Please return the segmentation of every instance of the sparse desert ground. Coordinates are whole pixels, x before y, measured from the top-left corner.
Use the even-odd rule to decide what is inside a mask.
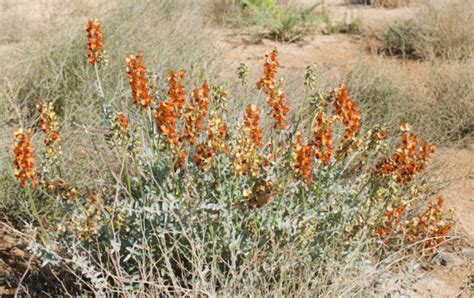
[[[403,58],[379,50],[385,45],[380,38],[392,25],[416,18],[419,11],[425,9],[422,1],[394,8],[349,3],[343,0],[325,0],[324,8],[334,24],[361,18],[356,33],[329,32],[328,25],[321,21],[317,29],[294,42],[282,41],[260,36],[257,32],[266,30],[257,23],[250,24],[234,23],[231,14],[214,19],[215,8],[197,8],[193,6],[213,7],[213,1],[190,1],[193,5],[185,4],[183,9],[194,9],[190,16],[200,21],[199,29],[186,28],[190,23],[180,18],[167,24],[182,24],[166,33],[147,34],[144,49],[145,60],[152,67],[169,66],[175,69],[205,61],[195,72],[223,83],[236,81],[237,69],[242,62],[249,66],[249,80],[257,80],[261,73],[265,53],[275,48],[279,50],[280,75],[287,77],[287,97],[290,104],[301,108],[290,117],[312,118],[302,102],[308,99],[301,93],[291,91],[302,85],[307,65],[315,65],[318,84],[323,88],[335,88],[341,83],[348,83],[357,101],[369,85],[393,71],[394,89],[402,93],[417,90],[421,96],[428,94],[433,98],[417,98],[421,103],[390,114],[400,117],[386,124],[397,128],[402,120],[414,118],[426,123],[426,111],[417,107],[425,100],[427,105],[441,92],[456,94],[454,90],[440,91],[434,88],[431,78],[436,68],[467,69],[466,97],[468,102],[459,109],[473,108],[473,56],[449,62],[436,58]],[[75,36],[89,18],[99,18],[105,22],[105,41],[107,45],[108,18],[117,14],[115,34],[121,31],[126,32],[130,22],[142,16],[138,13],[120,15],[116,12],[125,4],[119,1],[111,1],[1,0],[0,70],[3,76],[1,104],[9,107],[0,109],[1,172],[5,182],[0,183],[1,190],[6,189],[0,229],[0,296],[27,293],[48,294],[40,291],[43,284],[49,290],[61,278],[64,268],[41,273],[41,262],[27,246],[32,236],[25,224],[33,221],[32,212],[9,212],[13,206],[29,209],[22,204],[14,202],[18,189],[9,182],[14,180],[11,163],[12,137],[14,129],[20,125],[27,125],[32,118],[34,103],[25,102],[17,96],[27,94],[30,101],[35,97],[35,82],[20,86],[23,81],[21,67],[31,73],[34,63],[58,47],[64,47],[64,57],[68,56],[67,49],[61,42],[76,45]],[[445,200],[445,209],[453,209],[455,224],[446,243],[441,246],[433,258],[414,257],[412,264],[390,276],[396,281],[386,283],[388,288],[407,287],[395,293],[417,297],[468,297],[473,294],[474,259],[474,166],[473,119],[468,119],[459,137],[453,129],[433,128],[433,135],[419,133],[434,143],[440,142],[424,178],[428,191],[421,196],[427,201],[442,195]],[[82,160],[93,169],[90,175],[99,178],[91,189],[105,188],[106,182],[94,167],[98,157],[84,149],[89,143],[78,136],[84,129],[92,137],[98,130],[93,125],[99,116],[91,116],[82,122],[75,117],[74,112],[79,114],[93,106],[88,95],[84,95],[84,106],[75,103],[71,113],[66,107],[60,115],[64,131],[70,129],[70,135],[64,137],[64,151],[77,152],[66,157],[66,163],[78,168]],[[57,84],[55,91],[43,93],[37,96],[53,96],[55,101],[68,100],[57,98],[61,93],[76,96],[75,91],[60,92],[61,80],[68,80],[67,74],[59,67],[51,77],[57,83],[45,80],[48,87]],[[193,39],[174,42],[166,40],[181,30],[189,30],[191,35],[203,30],[205,36]],[[115,48],[107,48],[111,60],[121,53],[141,46],[117,43]],[[353,75],[368,65],[378,77],[361,79]],[[318,1],[294,0],[291,5],[300,9],[309,8]],[[161,60],[153,62],[146,57],[158,43],[162,52],[148,55]],[[127,76],[123,73],[108,75],[104,80],[106,85],[117,76]],[[131,95],[124,95],[117,83],[114,96],[125,98]],[[88,174],[77,174],[78,185],[84,182]],[[145,15],[142,29],[153,30],[146,23],[151,16]],[[397,280],[406,273],[411,275],[409,282]],[[327,292],[329,296],[352,293],[343,291]],[[210,50],[200,58],[198,46]],[[141,5],[153,5],[153,1],[135,1]],[[221,1],[227,5],[238,5],[239,1]],[[69,271],[64,279],[66,283],[74,277]],[[75,65],[77,72],[83,71],[84,65]],[[140,36],[133,35],[129,40],[140,41]],[[175,59],[173,55],[177,48],[182,50]],[[472,115],[474,111],[465,109],[464,115]],[[205,14],[204,21],[194,15]],[[466,11],[474,7],[466,2]],[[363,102],[362,107],[370,106],[371,102]],[[41,137],[34,137],[34,142],[41,142]],[[93,78],[92,73],[80,78]],[[52,62],[59,57],[50,55]],[[86,43],[84,30],[84,56]],[[296,296],[306,294],[295,291]],[[55,216],[46,210],[45,215]],[[313,11],[321,11],[320,5]],[[173,294],[185,295],[184,291]],[[409,113],[418,109],[414,115]],[[111,61],[112,70],[115,62]]]

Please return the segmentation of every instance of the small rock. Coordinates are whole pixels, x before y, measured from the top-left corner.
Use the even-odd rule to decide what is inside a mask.
[[[447,267],[456,266],[462,264],[463,262],[461,258],[452,253],[442,252],[440,252],[434,256],[432,260],[434,263],[442,265]]]
[[[16,257],[23,257],[27,254],[25,252],[17,247],[15,247],[10,251],[11,255],[12,255]]]
[[[15,238],[9,235],[4,235],[3,238],[4,244],[8,245],[12,245],[16,243],[16,242]]]
[[[470,260],[473,261],[474,261],[474,249],[470,248],[466,248],[462,249],[461,253]]]

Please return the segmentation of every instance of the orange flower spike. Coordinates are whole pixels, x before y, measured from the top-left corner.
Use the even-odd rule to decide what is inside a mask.
[[[274,100],[270,95],[267,99],[267,103],[272,107],[272,115],[273,117],[276,121],[273,126],[276,129],[284,129],[288,124],[287,119],[286,121],[286,116],[289,110],[288,105],[288,103],[286,102],[283,94],[279,94]]]
[[[134,105],[140,105],[147,109],[152,105],[152,99],[149,94],[149,84],[147,76],[147,71],[144,65],[144,59],[140,50],[137,55],[129,55],[126,59],[127,64],[127,68],[126,68],[132,93]]]
[[[257,88],[260,90],[265,87],[265,92],[273,97],[275,90],[275,79],[277,71],[280,65],[276,58],[278,53],[278,52],[275,48],[272,52],[265,54],[264,74],[260,79],[257,84]]]
[[[311,183],[313,170],[312,171],[311,145],[309,144],[304,145],[302,135],[299,131],[295,135],[295,139],[292,145],[293,153],[292,153],[294,165],[293,166],[295,173],[295,178],[305,178],[307,183]]]
[[[426,165],[429,160],[430,154],[434,153],[436,147],[425,142],[422,142],[421,146],[418,150],[418,136],[417,132],[410,132],[411,128],[410,124],[402,124],[400,128],[402,134],[401,141],[397,146],[395,151],[391,157],[382,159],[374,170],[374,173],[380,173],[384,175],[392,175],[396,177],[397,181],[407,186],[415,177],[418,173],[423,171],[426,167]]]
[[[284,129],[287,125],[286,116],[288,112],[288,104],[285,98],[276,82],[276,74],[279,67],[279,63],[276,58],[278,53],[276,49],[271,52],[266,54],[265,57],[266,61],[264,65],[264,74],[257,83],[257,88],[264,91],[267,96],[266,100],[272,109],[272,116],[276,121],[273,126],[276,129]]]
[[[15,157],[14,164],[14,173],[16,178],[18,179],[21,186],[25,188],[28,178],[33,182],[33,187],[38,190],[39,184],[35,172],[35,159],[34,155],[33,146],[30,141],[31,129],[29,129],[26,133],[21,129],[17,129],[15,132],[14,148],[13,152]]]
[[[324,166],[329,165],[330,160],[332,156],[332,135],[334,123],[336,119],[334,116],[327,119],[326,120],[325,115],[322,111],[317,114],[313,128],[313,143],[314,149],[313,153],[317,159],[321,160]]]
[[[87,46],[87,56],[89,61],[93,66],[97,62],[97,58],[98,58],[103,48],[104,41],[103,34],[101,30],[101,22],[96,19],[87,21],[85,26],[86,28],[88,41]]]
[[[262,141],[262,131],[258,123],[260,119],[260,111],[255,105],[251,104],[246,107],[246,113],[247,114],[243,115],[244,125],[250,129],[250,131],[251,137],[257,147],[261,147],[263,146]]]
[[[158,128],[161,135],[166,137],[170,144],[177,146],[179,144],[179,140],[176,127],[176,123],[177,119],[176,114],[174,107],[171,103],[166,103],[168,102],[161,101],[158,105],[155,113],[155,117]]]
[[[344,137],[343,144],[353,140],[360,130],[361,124],[361,115],[357,103],[356,103],[350,99],[347,87],[343,83],[340,87],[339,91],[334,93],[334,106],[336,114],[339,116],[344,126]]]
[[[185,75],[185,70],[180,70],[179,72],[175,72],[171,71],[168,76],[168,94],[170,103],[172,103],[176,109],[178,118],[180,117],[185,104],[186,96],[183,80]]]
[[[189,140],[191,144],[194,144],[202,129],[202,125],[203,121],[207,114],[208,107],[210,99],[209,98],[209,88],[205,80],[201,89],[196,89],[191,92],[191,101],[188,107],[185,112],[185,135]]]

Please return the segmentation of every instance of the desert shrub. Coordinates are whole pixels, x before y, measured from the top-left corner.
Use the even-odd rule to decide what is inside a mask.
[[[334,24],[328,11],[323,9],[321,14],[321,18],[326,27],[326,30],[330,33],[337,33],[356,34],[360,34],[362,30],[361,28],[362,24],[362,17],[360,16],[355,17],[351,16],[349,22],[347,19],[347,15],[345,14],[342,20]]]
[[[354,97],[360,102],[369,123],[382,123],[392,131],[397,129],[400,123],[407,121],[419,128],[423,137],[433,142],[447,145],[473,135],[474,120],[474,106],[471,99],[474,94],[474,89],[471,83],[474,78],[472,63],[436,63],[428,65],[419,64],[410,66],[412,71],[407,71],[407,66],[400,66],[380,60],[362,60],[347,77],[348,84],[353,92]]]
[[[305,9],[293,7],[290,5],[279,5],[275,0],[244,0],[240,1],[232,1],[229,3],[226,1],[215,3],[220,8],[216,11],[225,11],[234,16],[229,18],[238,19],[241,26],[250,27],[250,29],[256,37],[273,39],[280,41],[290,41],[288,42],[298,41],[315,32],[319,25],[320,19],[313,11],[317,5]],[[215,12],[220,16],[223,14]]]
[[[453,223],[443,214],[441,197],[419,214],[412,206],[422,203],[423,193],[418,174],[424,171],[434,146],[420,140],[408,124],[401,125],[401,139],[393,149],[381,128],[361,131],[361,114],[357,103],[350,98],[347,88],[343,85],[332,92],[316,91],[310,68],[306,77],[307,91],[313,99],[310,126],[305,128],[287,120],[289,105],[282,91],[283,81],[276,78],[279,66],[276,49],[266,55],[263,75],[257,84],[258,98],[265,98],[268,114],[262,113],[263,107],[250,103],[241,115],[229,114],[226,106],[233,100],[223,88],[211,88],[206,80],[187,76],[185,70],[168,72],[167,81],[151,76],[142,52],[127,56],[127,72],[133,100],[118,102],[108,100],[114,95],[101,84],[111,71],[104,68],[102,39],[100,21],[89,21],[88,74],[94,83],[106,146],[94,150],[96,155],[111,156],[106,167],[112,173],[101,188],[78,186],[64,169],[70,165],[60,162],[67,139],[62,140],[60,122],[51,103],[39,103],[39,124],[43,141],[40,166],[35,166],[35,152],[31,145],[32,130],[17,129],[14,138],[14,174],[30,198],[32,194],[52,197],[60,203],[64,211],[64,220],[58,223],[57,231],[41,231],[39,243],[32,242],[30,247],[43,256],[44,263],[57,262],[68,265],[89,291],[99,295],[273,295],[299,295],[311,293],[324,295],[365,294],[375,291],[388,292],[378,287],[396,262],[398,252],[415,251],[428,255],[435,252]],[[191,92],[185,91],[188,84],[195,85]],[[262,126],[272,127],[265,134]]]
[[[439,58],[452,60],[461,59],[467,59],[473,56],[474,48],[474,39],[472,33],[474,26],[471,21],[474,17],[474,7],[472,2],[459,0],[445,0],[441,1],[426,1],[417,13],[415,18],[390,26],[389,30],[383,38],[387,49],[393,53],[430,59]]]
[[[415,43],[414,41],[418,40],[422,38],[420,29],[419,24],[412,20],[407,20],[404,24],[400,26],[396,25],[394,26],[390,26],[386,35],[384,38],[384,41],[387,46],[387,50],[393,55],[400,55],[403,57],[416,57],[418,54]]]

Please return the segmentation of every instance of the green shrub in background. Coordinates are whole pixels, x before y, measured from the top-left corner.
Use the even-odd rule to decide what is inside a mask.
[[[256,31],[252,34],[259,38],[267,38],[282,41],[291,42],[298,41],[315,32],[320,24],[320,20],[313,10],[320,4],[317,4],[312,7],[305,9],[295,8],[287,4],[283,5],[278,4],[275,0],[244,0],[235,2],[227,3],[227,2],[216,4],[220,11],[229,11],[236,15],[240,15],[240,22],[242,26],[251,27],[250,31]]]

